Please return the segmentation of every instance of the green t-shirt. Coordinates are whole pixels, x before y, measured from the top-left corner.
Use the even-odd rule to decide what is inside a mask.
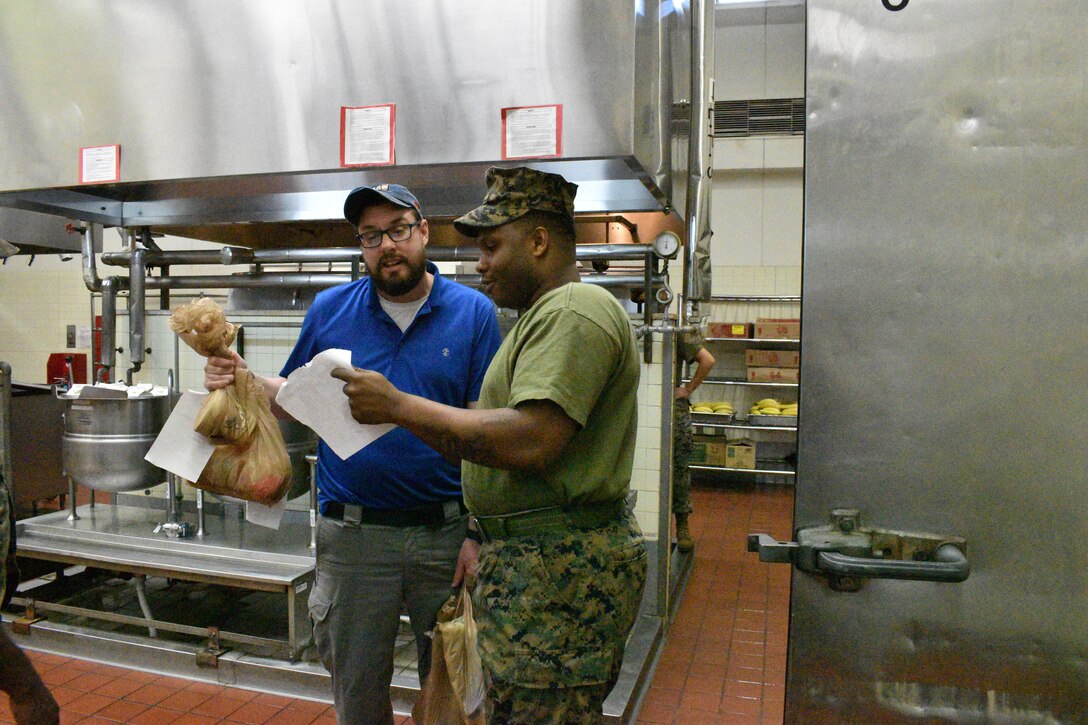
[[[466,505],[474,514],[496,515],[549,506],[615,500],[625,497],[629,487],[637,427],[637,391],[640,369],[637,347],[627,314],[611,294],[602,288],[582,283],[570,283],[544,294],[519,320],[502,343],[485,375],[478,403],[478,409],[514,408],[523,401],[551,400],[581,427],[547,474],[494,469],[465,461],[462,465],[462,484]]]

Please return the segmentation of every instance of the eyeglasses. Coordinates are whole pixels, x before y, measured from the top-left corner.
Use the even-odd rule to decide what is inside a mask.
[[[356,240],[360,243],[363,248],[374,248],[380,246],[383,236],[388,236],[392,242],[397,243],[407,241],[412,235],[412,230],[421,224],[422,220],[411,223],[401,223],[387,229],[369,231],[361,233],[355,235]]]

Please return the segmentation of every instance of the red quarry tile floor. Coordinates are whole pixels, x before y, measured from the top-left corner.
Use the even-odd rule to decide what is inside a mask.
[[[785,541],[792,533],[793,487],[747,485],[732,487],[694,488],[692,530],[696,542],[695,565],[636,721],[640,725],[781,725],[783,719],[790,566],[764,564],[746,550],[746,534],[761,531]],[[286,724],[335,724],[335,714],[330,704],[187,680],[27,650],[28,655],[61,706],[61,723],[101,724],[112,723],[198,725],[203,723]],[[14,723],[6,697],[0,696],[0,723]],[[398,715],[395,725],[411,725],[412,718]]]
[[[637,719],[638,725],[781,725],[783,718],[791,566],[762,563],[746,549],[746,534],[761,532],[785,541],[792,537],[793,487],[740,484],[712,489],[695,487],[693,493],[692,533],[696,542],[694,567]]]

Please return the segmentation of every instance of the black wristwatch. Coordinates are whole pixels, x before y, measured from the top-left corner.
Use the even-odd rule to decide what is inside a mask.
[[[483,544],[483,540],[480,532],[474,529],[467,529],[466,531],[465,538],[469,539],[479,544]]]

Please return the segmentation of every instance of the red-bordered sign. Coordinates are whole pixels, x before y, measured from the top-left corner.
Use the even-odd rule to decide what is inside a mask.
[[[502,159],[552,158],[562,156],[562,104],[529,106],[502,108]]]
[[[79,159],[79,184],[92,184],[118,182],[120,178],[120,168],[121,146],[116,145],[81,147]]]
[[[380,105],[352,107],[341,106],[340,119],[340,163],[342,167],[375,166],[391,165],[395,163],[395,125],[396,107],[394,103]]]

